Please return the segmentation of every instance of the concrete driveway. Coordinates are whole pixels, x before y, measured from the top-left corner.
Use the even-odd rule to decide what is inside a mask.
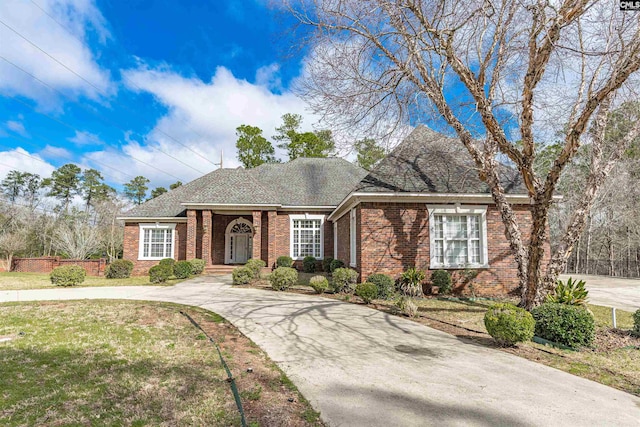
[[[42,291],[0,292],[0,301],[93,298],[118,298],[167,301],[200,306],[224,316],[264,350],[287,374],[330,426],[533,426],[602,425],[637,426],[640,422],[640,399],[618,390],[499,351],[461,341],[450,335],[410,321],[361,306],[318,297],[258,290],[233,288],[227,278],[201,277],[171,287],[58,289]]]
[[[607,306],[633,312],[640,309],[640,279],[628,279],[606,276],[584,275],[561,275],[560,279],[565,280],[571,277],[585,281],[589,294],[589,302],[594,304]]]

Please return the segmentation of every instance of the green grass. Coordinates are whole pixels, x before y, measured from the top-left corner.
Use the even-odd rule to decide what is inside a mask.
[[[35,289],[60,288],[51,284],[48,274],[32,273],[2,272],[0,275],[0,291],[5,290],[22,290]],[[124,279],[107,279],[103,277],[87,276],[84,282],[77,286],[82,287],[126,286],[141,286],[152,285],[149,281],[149,276],[137,276]],[[159,285],[171,286],[184,280],[173,279]]]
[[[595,321],[597,327],[605,326],[609,327],[613,327],[612,318],[612,309],[609,307],[588,304],[588,307],[594,315]],[[633,329],[633,313],[621,310],[616,310],[617,327],[621,329]]]

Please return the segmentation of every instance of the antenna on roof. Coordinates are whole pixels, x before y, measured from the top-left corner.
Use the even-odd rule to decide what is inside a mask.
[[[219,163],[213,163],[215,166],[219,166],[220,169],[224,168],[223,167],[223,151],[221,148],[220,161]]]

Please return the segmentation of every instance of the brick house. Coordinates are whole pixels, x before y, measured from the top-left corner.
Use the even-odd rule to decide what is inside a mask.
[[[341,158],[300,158],[287,163],[265,164],[253,169],[219,169],[132,209],[125,215],[124,258],[134,261],[136,274],[144,274],[162,258],[171,257],[180,260],[196,258],[204,259],[210,271],[218,266],[242,264],[249,258],[261,258],[272,268],[278,256],[289,255],[299,263],[307,255],[340,259],[359,272],[361,281],[376,272],[388,274],[395,278],[408,267],[414,266],[425,270],[450,269],[462,287],[473,278],[474,293],[483,294],[503,294],[517,287],[517,270],[505,233],[505,229],[487,186],[479,177],[467,152],[459,142],[420,126],[415,130],[369,173]],[[505,166],[502,171],[503,185],[523,224],[530,220],[529,199],[517,173]]]

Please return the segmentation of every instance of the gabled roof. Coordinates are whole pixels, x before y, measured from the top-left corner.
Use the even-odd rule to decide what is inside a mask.
[[[318,206],[337,206],[349,193],[352,188],[366,175],[366,171],[341,158],[299,158],[287,163],[265,164],[253,169],[219,169],[142,204],[128,211],[123,217],[135,218],[142,217],[168,217],[185,216],[185,204],[232,205]]]
[[[428,193],[467,194],[490,194],[489,187],[479,177],[475,164],[463,144],[457,139],[444,136],[424,126],[420,125],[384,159],[380,161],[356,187],[354,192],[373,193]],[[507,193],[514,194],[527,194],[520,175],[513,169],[503,165],[501,172],[502,183]]]

